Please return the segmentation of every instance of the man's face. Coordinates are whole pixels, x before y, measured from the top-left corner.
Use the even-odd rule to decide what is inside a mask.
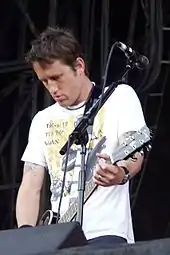
[[[81,95],[82,89],[82,77],[84,74],[84,61],[81,59],[77,59],[77,64],[75,68],[75,71],[69,66],[62,63],[62,62],[58,60],[54,60],[53,63],[47,64],[36,62],[33,63],[33,67],[39,79],[44,85],[45,87],[49,92],[55,101],[59,103],[62,106],[70,106],[79,103],[79,99]]]

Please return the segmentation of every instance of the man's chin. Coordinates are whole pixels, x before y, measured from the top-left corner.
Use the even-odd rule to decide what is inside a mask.
[[[62,107],[66,107],[64,108],[68,107],[72,107],[76,105],[75,103],[71,103],[69,100],[65,99],[66,100],[56,100],[56,102]]]
[[[64,103],[64,99],[63,101],[57,101],[58,104],[63,107],[67,107],[67,103],[65,101]]]
[[[69,102],[66,100],[58,100],[60,101],[55,101],[62,107],[68,107],[69,106]]]

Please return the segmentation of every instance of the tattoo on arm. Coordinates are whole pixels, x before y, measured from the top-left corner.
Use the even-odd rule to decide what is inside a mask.
[[[37,173],[37,170],[44,168],[43,167],[37,164],[29,162],[25,162],[24,165],[24,173],[26,173],[32,171],[34,175],[35,177]]]

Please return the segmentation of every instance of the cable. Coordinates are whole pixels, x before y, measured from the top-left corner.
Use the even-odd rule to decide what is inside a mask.
[[[108,73],[109,66],[113,51],[117,43],[116,41],[112,46],[109,53],[107,63],[106,61],[106,66],[103,78],[102,90],[101,95],[100,97],[98,106],[97,111],[98,112],[101,106],[102,101],[104,93],[106,86],[107,77]]]
[[[57,224],[60,218],[61,206],[64,192],[66,177],[67,171],[67,167],[69,156],[70,141],[70,137],[69,135],[68,140],[66,155],[66,158],[64,168],[64,172],[62,182],[62,184],[60,196],[58,207],[58,210],[56,220],[56,222]]]

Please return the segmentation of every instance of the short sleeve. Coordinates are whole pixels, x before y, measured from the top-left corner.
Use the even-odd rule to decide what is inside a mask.
[[[136,131],[140,129],[144,126],[146,125],[142,108],[140,101],[135,91],[130,86],[126,85],[120,85],[120,89],[119,87],[117,93],[118,114],[118,137],[120,137],[125,133],[131,131]]]
[[[39,111],[34,117],[31,123],[30,130],[29,129],[28,143],[26,147],[22,157],[21,160],[27,162],[25,161],[33,163],[46,167],[46,163],[43,148],[43,126],[42,119]]]

